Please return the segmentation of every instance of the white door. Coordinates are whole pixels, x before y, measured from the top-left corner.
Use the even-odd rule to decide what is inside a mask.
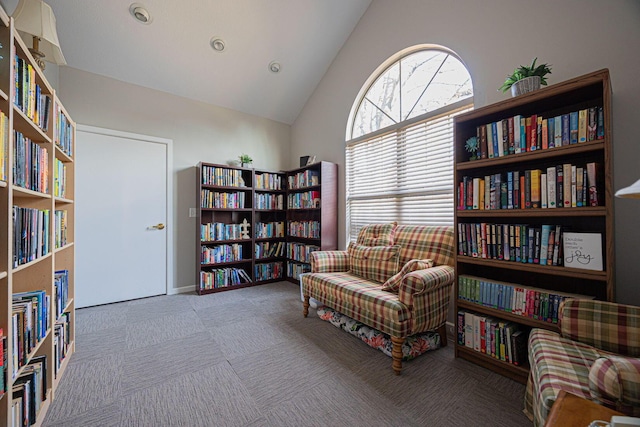
[[[167,229],[168,167],[170,140],[78,125],[76,142],[76,272],[75,285],[76,307],[84,307],[133,299],[167,293],[168,261]]]

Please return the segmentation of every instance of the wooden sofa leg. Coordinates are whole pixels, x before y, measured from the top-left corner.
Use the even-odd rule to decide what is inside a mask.
[[[446,324],[445,324],[438,328],[437,333],[439,334],[441,342],[441,347],[443,347],[447,346],[447,341]]]
[[[405,340],[405,338],[396,337],[391,335],[392,345],[392,367],[396,375],[400,375],[402,368],[402,346]]]
[[[303,316],[306,318],[308,315],[309,308],[310,304],[309,301],[310,297],[308,295],[304,295],[303,306]]]

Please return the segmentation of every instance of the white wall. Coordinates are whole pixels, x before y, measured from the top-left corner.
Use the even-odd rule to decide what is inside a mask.
[[[271,170],[285,169],[289,164],[290,142],[290,126],[277,122],[194,101],[67,67],[60,67],[58,79],[58,96],[76,123],[171,139],[173,143],[174,224],[168,224],[174,235],[174,277],[169,279],[174,288],[190,287],[195,290],[196,244],[196,227],[195,218],[188,218],[188,208],[197,206],[196,171],[195,165],[199,162],[225,163],[229,160],[235,160],[241,153],[248,153],[254,160],[253,167]]]
[[[496,90],[516,66],[529,63],[535,57],[552,65],[551,84],[604,68],[610,69],[613,91],[614,187],[621,188],[640,178],[640,148],[638,126],[638,112],[640,104],[640,85],[637,71],[640,67],[640,3],[636,0],[541,0],[534,2],[526,0],[393,0],[375,0],[364,15],[292,127],[292,147],[290,168],[296,166],[299,156],[310,154],[340,164],[340,175],[344,177],[344,150],[346,122],[355,97],[365,81],[380,64],[395,53],[410,46],[427,43],[445,46],[457,52],[468,67],[473,79],[476,106],[482,106],[502,100],[509,96]],[[640,305],[640,292],[638,288],[640,264],[636,259],[640,248],[640,228],[633,219],[640,214],[640,201],[618,199],[615,203],[617,301]],[[341,178],[340,198],[340,243],[345,246],[344,182]]]

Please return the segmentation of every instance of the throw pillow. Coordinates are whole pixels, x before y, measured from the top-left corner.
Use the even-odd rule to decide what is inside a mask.
[[[384,284],[382,290],[393,292],[399,292],[399,288],[403,278],[407,274],[414,271],[419,270],[430,268],[433,266],[433,261],[430,259],[424,259],[422,260],[414,259],[407,262],[398,273],[389,278]]]
[[[397,273],[399,268],[399,264],[400,246],[395,245],[391,246],[365,246],[356,244],[351,242],[348,248],[350,271],[351,273],[366,279],[375,281],[383,284],[387,279]]]
[[[394,238],[397,222],[393,222],[388,224],[375,224],[364,226],[359,232],[356,243],[359,245],[370,246],[389,246],[394,244]]]

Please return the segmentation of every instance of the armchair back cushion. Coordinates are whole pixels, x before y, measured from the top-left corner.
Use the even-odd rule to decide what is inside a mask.
[[[394,237],[394,244],[401,246],[400,255],[400,266],[403,266],[412,259],[431,259],[434,266],[445,265],[454,266],[454,252],[456,248],[454,240],[453,227],[449,226],[430,226],[408,225],[399,225],[396,229]]]
[[[388,246],[394,244],[395,233],[397,225],[397,222],[393,222],[386,224],[372,224],[362,227],[359,232],[356,242],[358,245],[371,246]]]
[[[561,334],[565,338],[583,343],[612,353],[634,357],[640,357],[640,307],[626,305],[602,301],[579,299],[568,299],[561,305],[559,314]]]

